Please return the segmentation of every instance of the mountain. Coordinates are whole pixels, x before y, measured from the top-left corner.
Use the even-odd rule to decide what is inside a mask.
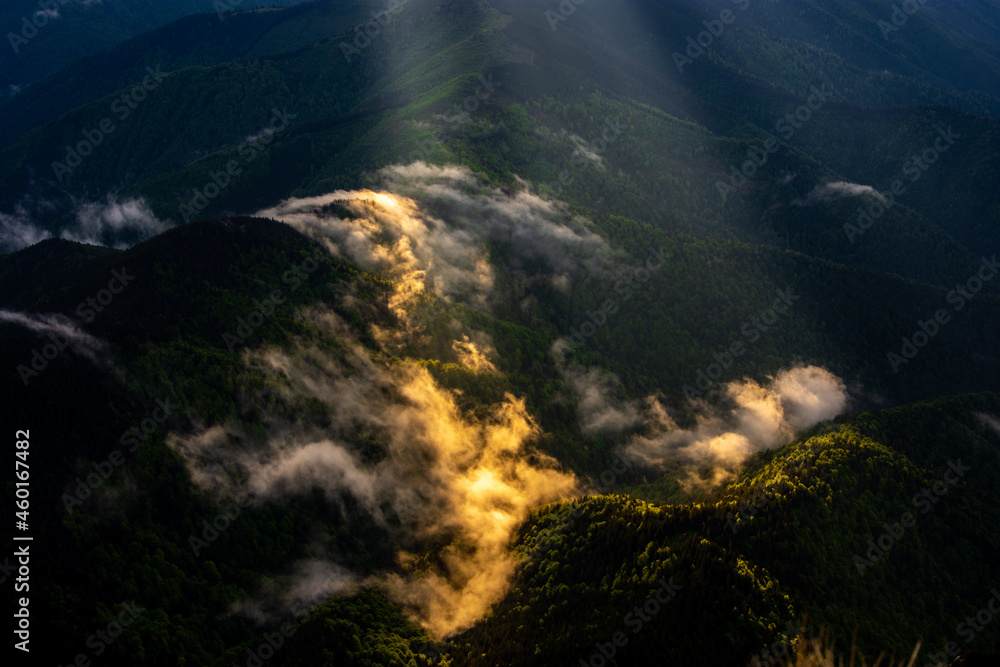
[[[38,128],[4,151],[2,207],[24,224],[86,240],[71,229],[83,203],[101,201],[108,192],[147,199],[155,215],[178,223],[227,212],[248,212],[276,202],[284,193],[313,194],[365,184],[354,175],[411,157],[454,161],[472,153],[471,165],[503,183],[519,175],[571,202],[669,229],[787,247],[842,263],[949,286],[977,265],[976,249],[996,248],[996,203],[987,184],[996,158],[995,120],[958,111],[963,103],[943,91],[878,98],[867,92],[874,76],[844,62],[835,71],[816,61],[794,82],[782,74],[766,82],[724,63],[702,58],[678,74],[666,50],[683,41],[684,27],[659,31],[661,67],[648,67],[649,52],[637,52],[630,24],[600,14],[600,2],[553,32],[540,7],[518,2],[501,10],[478,2],[420,8],[401,4],[367,47],[358,50],[347,33],[289,53],[217,64],[219,58],[243,56],[238,37],[227,54],[207,25],[188,47],[212,67],[168,68],[192,62],[192,55],[164,58],[155,38],[109,57],[132,68],[107,82],[144,81],[150,90],[123,89]],[[264,152],[268,154],[199,209],[192,206],[222,166]],[[280,26],[303,22],[332,26],[326,4],[297,8]],[[245,146],[249,139],[283,124],[274,114],[290,114],[296,131],[275,133],[272,145]],[[810,100],[820,107],[799,130],[782,119]],[[612,139],[595,161],[584,161],[580,143],[603,135]],[[28,110],[49,104],[26,93],[20,110],[9,102],[0,113],[36,116]],[[899,206],[886,212],[874,190],[889,193],[897,180]],[[469,71],[485,73],[499,85],[482,88],[489,99],[470,98],[481,84]],[[774,37],[751,32],[744,41],[761,50],[773,48]],[[933,146],[944,131],[942,168],[931,169],[920,154],[939,159]],[[878,74],[880,94],[912,79]],[[916,102],[955,105],[949,108],[920,106],[916,113],[886,109]],[[695,29],[696,17],[669,16],[658,20]],[[254,36],[268,26],[251,27],[248,20],[232,30]],[[242,114],[233,114],[234,99],[255,100]],[[791,42],[804,53],[779,59],[781,63],[805,58],[806,42]],[[439,54],[432,69],[422,64],[432,53]],[[825,89],[822,101],[812,96],[811,86]],[[460,107],[476,107],[467,123]],[[688,76],[696,65],[705,75]]]
[[[147,68],[160,72],[170,72],[192,66],[208,66],[294,50],[347,31],[385,9],[384,3],[336,2],[327,1],[301,4],[286,11],[242,11],[223,14],[224,20],[217,14],[197,13],[73,62],[13,97],[0,107],[0,121],[8,130],[1,142],[6,145],[20,135],[78,107],[139,83],[147,76]]]
[[[301,279],[284,267],[306,266],[316,247],[284,224],[252,219],[230,219],[181,227],[121,253],[93,253],[88,247],[55,240],[9,256],[0,264],[6,293],[19,278],[35,285],[37,279],[18,270],[22,253],[33,253],[31,266],[57,261],[78,278],[47,301],[4,302],[5,307],[33,306],[37,311],[73,313],[119,274],[129,282],[87,327],[105,346],[93,356],[113,355],[116,372],[109,376],[77,352],[65,352],[26,381],[10,372],[4,392],[19,418],[44,426],[44,415],[66,401],[82,413],[32,431],[32,437],[51,444],[40,463],[50,472],[36,487],[46,540],[73,546],[91,564],[67,563],[59,553],[41,557],[46,590],[63,591],[58,598],[43,592],[42,611],[67,623],[60,631],[84,638],[95,618],[86,610],[99,599],[112,616],[123,600],[161,611],[130,631],[131,642],[115,649],[114,660],[158,664],[148,651],[156,636],[179,638],[165,645],[166,654],[204,663],[225,654],[228,661],[266,641],[250,621],[205,624],[229,605],[268,594],[269,581],[297,580],[287,564],[315,558],[312,533],[342,526],[323,541],[337,565],[369,576],[397,567],[387,546],[400,538],[345,497],[331,506],[324,491],[263,499],[217,536],[200,519],[217,516],[226,504],[194,483],[174,436],[216,424],[233,433],[235,447],[245,447],[270,433],[283,418],[328,429],[338,399],[300,411],[266,372],[225,339],[228,332],[261,352],[274,345],[292,355],[306,341],[315,340],[337,359],[346,342],[356,338],[376,359],[383,344],[368,331],[404,327],[385,305],[378,278],[340,261]],[[997,545],[968,543],[958,552],[949,537],[974,515],[986,521],[993,510],[990,476],[996,473],[995,395],[986,394],[855,416],[749,463],[736,482],[694,502],[676,503],[680,487],[672,486],[673,505],[656,506],[613,495],[537,510],[513,538],[515,553],[531,554],[509,593],[486,619],[442,646],[402,619],[377,586],[316,610],[288,640],[287,664],[306,664],[324,647],[350,664],[381,664],[370,642],[387,642],[403,653],[446,654],[461,665],[483,652],[496,664],[548,664],[569,649],[545,640],[546,651],[534,652],[509,614],[545,614],[529,626],[547,630],[556,618],[576,633],[557,632],[569,646],[591,646],[584,639],[617,631],[569,613],[547,620],[551,610],[580,608],[559,600],[608,599],[597,587],[612,585],[614,606],[583,605],[609,624],[678,572],[709,591],[680,590],[682,633],[674,612],[655,621],[672,630],[632,644],[629,661],[662,653],[668,637],[677,660],[718,665],[702,654],[706,640],[723,648],[726,662],[790,639],[786,628],[804,616],[844,637],[862,622],[861,647],[902,651],[919,638],[947,640],[947,621],[986,581],[965,577],[954,558],[986,564]],[[578,390],[577,378],[546,361],[516,362],[535,346],[543,354],[558,334],[533,344],[535,327],[484,320],[483,316],[448,305],[444,321],[457,317],[495,339],[499,375],[471,370],[450,348],[438,355],[426,351],[431,377],[442,386],[462,390],[462,409],[474,413],[502,401],[505,390],[525,397],[547,432],[534,446],[601,484],[616,438],[582,434],[565,405]],[[920,539],[896,549],[903,562],[857,582],[858,591],[830,600],[828,576],[842,583],[854,570],[853,554],[865,552],[867,533],[910,507],[910,497],[958,458],[983,474],[960,487],[961,504],[942,504],[920,527]],[[917,598],[883,600],[886,619],[873,621],[867,595],[906,595],[947,596],[951,605],[920,626],[904,623]],[[6,368],[28,365],[47,339],[35,337],[6,317]],[[635,497],[663,502],[663,482],[642,484],[653,469],[641,464],[620,479]],[[924,566],[963,574],[959,578],[935,577],[937,589],[906,587],[912,557]],[[239,331],[277,286],[286,286],[288,299],[258,329]],[[350,643],[372,623],[348,610],[355,604],[376,604],[389,627],[357,645]],[[714,623],[720,591],[759,619]],[[345,441],[355,455],[383,461],[386,435]],[[580,550],[602,555],[584,571],[558,562]],[[162,405],[181,407],[147,438],[138,439]],[[660,543],[657,561],[621,571],[621,557],[638,558]],[[323,308],[349,328],[326,330],[325,320],[295,315]],[[677,264],[697,263],[698,243],[672,248]],[[143,539],[122,542],[121,524],[146,526]],[[186,603],[188,589],[211,591],[197,607]],[[553,531],[561,537],[540,554],[538,541]],[[805,567],[802,533],[814,536],[807,541],[814,570]],[[538,575],[561,570],[569,588]],[[910,630],[888,639],[880,622]],[[80,566],[99,574],[88,584],[77,580]],[[706,638],[705,628],[724,629],[716,642]],[[338,619],[327,631],[316,625],[320,618]],[[713,603],[696,613],[696,599]],[[678,647],[678,635],[693,641]],[[198,561],[203,548],[212,560]]]
[[[31,545],[31,589],[15,588],[13,560],[1,563],[15,609],[30,609],[31,661],[141,665],[471,665],[796,664],[810,649],[942,666],[962,652],[997,650],[995,537],[1000,435],[1000,295],[997,113],[1000,109],[1000,5],[994,0],[927,2],[775,0],[472,0],[319,1],[266,8],[239,6],[65,3],[23,50],[59,42],[43,60],[0,60],[0,73],[27,83],[0,106],[0,383],[21,482],[30,480],[30,504],[10,479],[3,496]]]
[[[264,3],[253,0],[223,0],[212,4],[190,0],[174,0],[158,3],[141,0],[126,0],[105,4],[99,0],[10,0],[0,11],[0,25],[6,26],[5,35],[11,51],[4,49],[0,58],[0,87],[4,88],[0,99],[15,96],[24,87],[42,80],[80,58],[111,47],[118,43],[186,16],[212,11],[220,22],[225,21],[232,12],[295,4],[298,0],[280,0]]]
[[[700,503],[662,507],[623,496],[602,496],[540,510],[520,531],[516,547],[530,557],[509,594],[485,620],[456,639],[452,655],[459,664],[574,665],[592,655],[613,653],[622,665],[653,661],[688,664],[737,664],[784,653],[787,645],[826,626],[843,638],[856,633],[858,646],[881,647],[903,658],[922,640],[928,653],[941,651],[948,641],[970,641],[971,625],[953,633],[962,618],[993,595],[991,578],[972,576],[963,564],[995,552],[998,545],[973,538],[977,521],[995,519],[996,424],[976,417],[981,409],[996,413],[996,396],[979,395],[857,416],[848,421],[750,462],[741,480]],[[667,602],[664,580],[678,589]],[[610,641],[620,631],[627,641]]]

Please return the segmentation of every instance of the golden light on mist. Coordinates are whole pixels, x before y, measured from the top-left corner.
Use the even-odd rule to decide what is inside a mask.
[[[459,361],[459,364],[472,371],[477,372],[497,372],[497,367],[488,359],[488,352],[493,352],[482,349],[480,345],[475,342],[470,341],[468,335],[463,335],[461,340],[455,340],[452,344],[452,349]]]
[[[236,423],[171,443],[187,460],[196,482],[210,489],[228,485],[235,494],[237,478],[262,501],[321,488],[334,503],[345,493],[352,496],[380,522],[400,524],[406,544],[426,544],[428,560],[400,550],[399,559],[405,572],[387,572],[366,581],[386,587],[391,598],[403,605],[413,619],[438,637],[449,636],[469,626],[504,594],[519,559],[508,549],[513,533],[534,506],[575,496],[578,488],[576,476],[561,471],[555,461],[534,451],[529,463],[528,450],[539,429],[522,399],[507,395],[480,417],[462,412],[453,392],[440,386],[425,368],[411,361],[387,366],[372,363],[367,352],[356,345],[346,364],[313,347],[290,351],[271,349],[247,355],[248,364],[265,374],[274,399],[289,407],[316,400],[328,408],[329,428],[304,428],[296,417],[272,423],[262,450],[257,444],[238,452],[228,445],[230,434],[246,438]],[[375,463],[364,463],[351,440],[359,429],[377,435],[385,449],[385,458]],[[335,326],[336,315],[325,313],[313,321]],[[386,512],[395,513],[399,521],[388,522]]]

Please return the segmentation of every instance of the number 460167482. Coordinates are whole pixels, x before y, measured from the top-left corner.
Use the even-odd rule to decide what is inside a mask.
[[[28,498],[29,494],[28,484],[29,474],[29,466],[27,462],[29,451],[29,430],[17,430],[16,435],[16,446],[15,476],[19,480],[16,484],[17,488],[16,495],[18,499],[16,503],[17,508],[22,511],[15,514],[22,521],[27,522],[29,502]]]

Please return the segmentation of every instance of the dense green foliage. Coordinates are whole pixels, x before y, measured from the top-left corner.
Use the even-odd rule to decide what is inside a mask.
[[[775,3],[756,3],[707,54],[678,74],[671,56],[694,28],[701,29],[700,11],[671,2],[652,2],[643,19],[596,2],[552,31],[541,2],[447,3],[411,0],[400,5],[373,37],[363,40],[344,27],[363,10],[316,3],[272,13],[251,13],[226,22],[221,42],[208,17],[187,19],[70,70],[0,106],[0,116],[15,129],[37,128],[2,152],[0,208],[9,210],[27,191],[63,202],[52,211],[38,213],[44,224],[58,229],[70,224],[77,198],[111,190],[148,199],[159,217],[183,223],[192,218],[182,209],[234,158],[242,172],[195,217],[209,217],[229,211],[250,212],[290,194],[317,194],[367,183],[365,172],[403,159],[463,163],[502,183],[519,176],[569,201],[603,213],[623,215],[664,229],[776,245],[846,264],[948,286],[965,277],[982,254],[1000,245],[993,177],[998,167],[995,121],[959,109],[992,115],[997,104],[991,76],[939,80],[940,72],[991,72],[995,42],[979,44],[973,53],[957,54],[946,22],[918,30],[919,17],[905,27],[940,46],[913,54],[909,39],[884,45],[873,18],[888,8],[802,2],[780,11]],[[887,190],[901,177],[908,189],[870,232],[852,239],[844,229],[873,198],[856,194],[803,205],[815,188],[839,180]],[[148,65],[172,73],[122,120],[111,108]],[[106,117],[116,127],[71,174],[56,174],[52,166]],[[933,144],[940,126],[961,136],[916,182],[903,175],[907,161]],[[779,147],[745,184],[723,198],[718,188],[771,136]],[[294,130],[279,132],[268,145],[255,144],[251,161],[244,142],[267,126],[275,108],[294,115]],[[807,101],[817,85],[827,97],[788,138],[775,124]],[[603,137],[608,141],[597,164],[581,158],[578,148]],[[500,86],[476,99],[476,72],[486,73]],[[962,7],[949,17],[964,29],[981,10]],[[837,37],[817,46],[807,35],[826,31]],[[63,110],[66,116],[38,125]]]
[[[857,415],[753,461],[736,482],[693,503],[657,506],[613,494],[538,510],[516,537],[513,549],[527,558],[509,593],[487,618],[446,646],[435,647],[375,590],[322,607],[296,622],[277,664],[429,664],[445,655],[456,664],[576,664],[621,630],[631,633],[638,617],[627,615],[667,581],[684,586],[620,651],[626,663],[665,656],[689,664],[735,663],[790,638],[803,615],[843,640],[857,630],[860,647],[903,651],[918,639],[944,644],[954,624],[991,584],[988,567],[971,577],[965,563],[986,564],[999,547],[993,535],[976,528],[1000,520],[991,499],[998,480],[997,437],[977,415],[1000,413],[996,395],[979,395]],[[226,503],[193,489],[188,472],[165,442],[167,430],[186,431],[192,420],[209,424],[236,417],[252,432],[262,415],[233,412],[242,402],[232,400],[261,382],[221,337],[314,248],[283,224],[253,219],[231,219],[180,228],[122,253],[53,241],[2,259],[0,269],[7,294],[36,279],[25,267],[71,266],[76,280],[42,300],[31,290],[2,304],[65,311],[102,287],[112,269],[124,269],[137,277],[89,327],[111,344],[126,374],[117,380],[72,353],[59,356],[25,388],[13,372],[4,381],[14,414],[33,424],[32,439],[49,444],[32,463],[47,472],[35,485],[40,535],[79,556],[68,561],[62,552],[43,552],[39,613],[49,630],[83,642],[132,599],[147,610],[106,656],[116,664],[228,663],[260,645],[278,626],[259,628],[225,610],[283,578],[287,562],[306,557],[309,535],[320,526],[333,534],[341,563],[358,573],[392,566],[393,555],[384,531],[346,497],[334,508],[318,493],[248,509],[196,555],[189,542]],[[451,362],[447,348],[424,351],[425,362],[442,385],[462,390],[466,409],[495,402],[507,390],[526,397],[548,433],[536,444],[587,474],[607,463],[611,442],[581,439],[564,397],[569,393],[546,352],[559,329],[539,326],[545,304],[522,325],[454,306],[427,313],[430,334],[436,317],[460,317],[493,335],[504,374],[472,374]],[[370,322],[393,326],[378,278],[332,259],[308,279],[246,344],[252,347],[318,335],[295,312],[319,303],[338,312],[363,341]],[[936,480],[958,459],[974,470],[862,577],[853,559],[911,504],[910,497]],[[67,504],[97,462],[105,461],[125,430],[147,417],[161,398],[181,408],[87,498]],[[630,393],[654,386],[652,361],[620,357],[618,350],[648,348],[671,359],[671,348],[651,340],[642,345],[596,345],[584,356],[615,369],[644,368],[643,374],[624,374]],[[661,269],[698,300],[698,285],[711,278],[692,267],[711,263],[702,240],[668,237],[678,269]],[[728,271],[783,264],[779,251],[757,251],[729,242],[716,249]],[[5,368],[24,363],[41,340],[3,324]],[[795,344],[791,338],[754,363],[756,375],[785,365]],[[642,485],[634,475],[622,480],[636,497],[663,498],[663,481]],[[725,295],[725,284],[760,284],[733,274],[701,288]],[[704,317],[705,309],[676,304],[675,317]],[[911,285],[916,300],[940,298],[936,288]],[[807,267],[817,261],[793,255],[786,260]],[[613,227],[621,235],[633,224],[619,219]],[[754,252],[779,255],[753,262]],[[868,275],[864,292],[878,295]],[[926,583],[918,589],[906,584],[915,577]],[[71,647],[51,657],[67,661]],[[345,308],[346,290],[357,297]],[[706,642],[718,652],[706,658]],[[627,335],[616,325],[608,335]],[[46,420],[57,409],[64,418]]]
[[[659,507],[621,496],[603,496],[540,510],[522,529],[515,548],[528,558],[509,595],[496,606],[492,615],[455,640],[455,662],[473,665],[576,665],[626,624],[625,613],[646,600],[659,577],[672,576],[685,587],[648,625],[626,632],[629,642],[619,653],[620,665],[658,660],[691,665],[739,664],[792,637],[804,616],[812,635],[825,626],[845,644],[856,632],[857,646],[871,656],[883,650],[906,656],[921,639],[930,653],[940,651],[947,641],[964,641],[953,629],[990,598],[997,574],[987,564],[1000,547],[995,532],[983,529],[1000,520],[993,493],[1000,480],[999,433],[976,416],[984,412],[996,415],[1000,400],[993,394],[960,397],[857,416],[822,433],[759,456],[735,481],[702,503]],[[869,566],[859,570],[855,557],[868,558],[869,540],[878,540],[908,510],[918,521]],[[919,494],[944,478],[951,461],[968,468],[957,482],[932,503]],[[977,651],[1000,642],[997,627],[988,627],[974,638]]]
[[[754,0],[710,47],[679,71],[673,55],[733,1],[590,0],[559,21],[554,0],[405,0],[371,29],[383,0],[321,0],[278,10],[196,15],[153,29],[178,16],[211,11],[210,2],[72,4],[28,46],[43,58],[0,61],[0,86],[39,81],[0,105],[0,225],[36,224],[50,235],[80,231],[93,203],[138,202],[177,226],[123,251],[53,238],[0,258],[0,397],[31,443],[33,658],[68,665],[79,652],[110,665],[280,665],[393,666],[580,665],[617,643],[612,664],[738,665],[797,640],[799,622],[867,652],[907,654],[919,640],[933,652],[951,640],[979,650],[1000,647],[998,623],[968,639],[959,629],[998,585],[1000,465],[1000,280],[955,307],[954,294],[1000,246],[1000,133],[1000,12],[992,0],[957,0],[913,16],[888,40],[878,25],[893,11],[890,0]],[[331,423],[330,407],[317,400],[282,401],[282,382],[246,360],[264,348],[289,352],[305,343],[338,363],[361,351],[378,368],[420,367],[450,393],[463,416],[484,418],[509,395],[521,400],[541,429],[526,442],[530,460],[550,458],[599,494],[536,508],[507,545],[520,560],[507,592],[482,619],[451,637],[431,637],[371,574],[408,572],[396,534],[401,518],[376,519],[357,497],[320,490],[256,500],[211,537],[211,524],[237,500],[195,483],[175,440],[217,426],[235,449],[265,440],[272,417],[319,431]],[[624,252],[611,272],[580,273],[561,291],[549,259],[525,258],[502,231],[483,239],[495,280],[487,309],[425,295],[411,313],[422,331],[390,353],[378,342],[407,326],[389,306],[392,281],[328,251],[281,222],[251,216],[287,197],[385,185],[384,166],[415,161],[464,167],[503,194],[526,190],[568,203],[558,209]],[[720,404],[725,382],[747,377],[761,382],[793,364],[817,364],[845,379],[854,412],[797,435],[793,444],[757,454],[722,486],[685,487],[676,471],[634,466],[607,485],[601,479],[633,431],[585,435],[567,363],[617,376],[616,401],[658,397],[682,426],[704,414],[692,394]],[[357,579],[300,614],[275,601],[294,578],[294,563],[333,561]],[[863,235],[844,232],[941,134],[956,138]],[[495,371],[470,371],[451,344],[462,329],[483,333],[495,350]],[[40,355],[63,316],[90,336],[91,354]],[[144,610],[98,658],[89,640],[133,602]],[[951,317],[912,358],[892,365],[891,356],[943,308]],[[114,125],[79,165],[60,172],[53,164],[109,117]],[[366,464],[383,459],[385,443],[360,428],[343,445]],[[610,302],[614,311],[564,358],[555,349]],[[825,99],[789,138],[777,123],[813,99],[821,86]],[[135,106],[120,106],[149,66],[166,74]],[[698,382],[736,341],[745,349],[704,389]],[[768,161],[722,195],[732,171],[764,151]],[[628,290],[617,280],[653,255],[664,260]],[[416,563],[440,559],[433,539],[404,545]],[[139,232],[113,226],[101,241],[128,246]],[[17,2],[0,12],[11,27],[37,3]],[[781,300],[790,307],[764,328],[758,318]],[[908,511],[917,518],[898,538],[891,534]],[[316,313],[335,316],[340,330],[317,325]],[[12,507],[13,480],[6,478],[3,508]],[[887,531],[893,546],[871,556]],[[110,279],[131,277],[111,296]]]
[[[168,2],[156,2],[149,0],[121,0],[111,3],[58,0],[54,3],[41,3],[37,0],[7,0],[0,9],[0,24],[3,28],[5,46],[0,55],[0,85],[3,89],[2,98],[11,95],[8,86],[22,87],[41,81],[81,58],[112,47],[118,43],[187,16],[210,12],[214,21],[220,22],[215,4],[201,0],[172,0]],[[294,5],[302,0],[235,0],[217,5],[226,8],[223,13],[232,14],[234,9],[246,10]],[[43,11],[48,15],[44,18],[36,16]]]

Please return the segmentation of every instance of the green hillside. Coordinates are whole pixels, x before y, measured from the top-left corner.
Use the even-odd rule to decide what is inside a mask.
[[[118,43],[190,15],[209,12],[214,13],[218,22],[220,12],[223,17],[236,11],[293,5],[302,0],[277,0],[266,2],[255,0],[225,0],[216,5],[195,0],[174,0],[170,2],[158,3],[147,0],[126,0],[110,3],[64,0],[41,2],[37,0],[9,0],[0,10],[0,23],[4,28],[6,46],[0,56],[0,84],[3,88],[0,100],[13,94],[9,87],[21,88],[39,81],[71,64],[78,59],[112,47]]]
[[[959,653],[1000,651],[1000,630],[990,606],[997,594],[1000,508],[1000,189],[1000,5],[997,0],[351,0],[151,4],[53,0],[60,11],[25,44],[0,56],[0,397],[14,438],[15,478],[6,478],[2,503],[30,541],[30,591],[0,556],[0,583],[15,609],[30,608],[30,664],[462,667],[805,664],[947,664]],[[10,30],[45,4],[18,1],[0,11]]]
[[[456,639],[452,655],[457,664],[573,665],[599,651],[620,630],[628,642],[615,648],[622,665],[653,661],[693,665],[740,664],[783,652],[764,652],[795,638],[805,617],[809,636],[826,627],[844,642],[856,635],[858,648],[871,657],[882,651],[906,657],[920,640],[926,652],[939,652],[947,642],[968,640],[954,635],[954,626],[990,597],[995,574],[966,565],[997,552],[996,537],[974,527],[997,519],[992,490],[998,480],[998,432],[976,416],[997,411],[997,397],[991,394],[956,398],[855,417],[820,434],[766,454],[750,464],[738,480],[704,502],[691,505],[655,506],[621,496],[593,497],[574,504],[541,509],[521,530],[515,548],[529,557],[511,592],[490,616]],[[684,587],[646,623],[632,610],[651,597],[659,579],[672,577]],[[868,560],[869,540],[877,540],[908,511],[916,526],[884,542],[890,546],[872,565],[858,568],[857,558]],[[996,629],[988,628],[975,637],[975,649],[997,644]],[[948,475],[944,493],[920,495]],[[958,461],[963,473],[948,473]]]
[[[387,164],[415,160],[465,164],[499,182],[526,177],[544,192],[603,213],[622,215],[668,230],[775,245],[848,265],[950,286],[974,269],[983,249],[996,248],[996,201],[990,186],[997,153],[996,121],[956,110],[964,105],[944,93],[916,98],[871,99],[852,66],[805,60],[797,81],[749,74],[713,56],[697,60],[698,73],[647,68],[651,55],[627,37],[628,17],[612,20],[598,3],[555,32],[522,4],[490,6],[476,3],[422,5],[415,0],[395,8],[391,21],[354,54],[350,32],[337,33],[350,17],[321,2],[278,13],[245,15],[226,23],[232,40],[219,42],[207,19],[191,19],[116,50],[25,95],[23,105],[7,104],[4,112],[37,122],[57,106],[45,101],[56,95],[63,106],[145,77],[152,90],[132,99],[129,87],[44,124],[2,152],[0,207],[12,207],[28,193],[64,202],[40,215],[52,231],[73,229],[80,201],[108,191],[148,200],[157,216],[178,223],[231,212],[248,213],[290,194],[311,195],[366,184],[365,173]],[[661,61],[669,62],[670,34],[681,40],[680,14],[658,15],[644,30],[657,28]],[[740,34],[742,48],[764,50],[778,63],[799,62],[800,55],[775,54],[769,33]],[[306,22],[314,41],[324,29],[330,37],[310,46],[281,37]],[[203,195],[233,161],[240,173],[211,198]],[[884,216],[871,188],[887,193],[895,187],[900,194]],[[801,106],[809,116],[797,129],[780,119]],[[858,207],[876,211],[872,232],[859,227]],[[946,152],[932,152],[940,130],[951,133]],[[600,154],[586,160],[579,147],[594,140]],[[816,113],[802,105],[818,102],[813,90],[825,91]],[[303,44],[303,48],[276,56],[262,53]],[[814,49],[818,46],[792,40],[786,49]],[[921,156],[928,149],[935,164],[898,156]],[[762,4],[753,20],[768,26]],[[91,155],[80,156],[74,147],[86,142]],[[830,184],[855,183],[854,189],[828,189]],[[237,99],[254,102],[236,114]],[[166,75],[151,80],[144,66]],[[592,34],[597,20],[605,29],[598,38]]]
[[[863,650],[903,650],[921,638],[944,643],[949,625],[988,583],[992,537],[956,543],[948,536],[977,534],[966,523],[995,520],[991,493],[997,473],[997,434],[979,415],[996,415],[998,400],[989,393],[855,416],[751,462],[738,481],[693,504],[655,506],[615,494],[537,510],[514,538],[513,553],[528,555],[509,592],[486,618],[442,647],[413,627],[375,588],[316,611],[288,641],[281,665],[333,659],[339,664],[409,664],[410,655],[447,654],[454,664],[555,664],[579,652],[586,659],[604,636],[612,639],[633,606],[655,595],[663,580],[684,586],[653,620],[633,623],[649,628],[621,649],[628,662],[665,655],[692,665],[739,661],[789,637],[787,626],[804,616],[843,639],[856,630]],[[54,360],[25,386],[13,371],[5,376],[12,409],[35,427],[31,438],[58,445],[34,462],[48,471],[34,488],[45,539],[70,546],[84,560],[68,564],[56,552],[42,555],[46,584],[40,607],[60,633],[80,637],[133,597],[148,611],[111,656],[124,664],[162,664],[160,655],[202,662],[256,648],[263,635],[238,617],[225,617],[223,609],[288,576],[286,563],[308,557],[308,536],[318,525],[336,526],[337,562],[360,574],[394,567],[388,534],[357,505],[329,505],[319,492],[248,507],[233,528],[201,546],[212,554],[201,561],[188,545],[204,517],[219,514],[211,498],[192,484],[189,471],[164,436],[200,425],[238,423],[259,437],[274,417],[261,410],[272,379],[241,361],[242,345],[230,351],[223,336],[277,285],[291,285],[282,268],[300,265],[313,254],[309,242],[284,225],[254,219],[233,219],[179,228],[123,253],[82,253],[85,247],[53,242],[47,257],[32,249],[38,263],[76,261],[75,281],[35,308],[63,312],[103,287],[113,269],[135,278],[87,328],[109,342],[117,371],[107,374],[71,352]],[[381,280],[339,260],[321,265],[245,343],[252,349],[314,339],[338,359],[349,334],[378,355],[370,325],[399,326],[382,304]],[[534,444],[597,480],[615,440],[583,439],[562,405],[569,390],[547,359],[530,361],[532,343],[541,353],[552,343],[532,340],[538,320],[523,325],[453,306],[451,314],[494,335],[504,375],[501,388],[526,396],[549,434]],[[862,578],[854,560],[882,525],[908,509],[910,496],[936,480],[957,458],[974,470],[887,559]],[[647,368],[647,375],[623,374],[629,393],[671,386],[654,379],[655,367],[640,358],[617,357],[615,350],[650,348],[651,354],[677,359],[661,333],[636,346],[617,325],[608,332],[624,342],[599,344],[581,359],[616,369]],[[158,399],[180,407],[107,481],[88,491],[86,479],[130,429],[155,411]],[[434,377],[445,386],[463,387],[472,411],[484,409],[499,396],[490,376],[469,374],[427,348]],[[678,280],[712,252],[702,241],[669,238],[675,269],[665,268],[662,281]],[[781,266],[784,261],[831,269],[801,256],[752,262],[754,250],[729,243],[716,249],[726,266]],[[5,323],[5,368],[27,362],[40,341]],[[354,331],[333,339],[295,313],[318,306],[333,309]],[[774,370],[794,361],[796,321],[790,321],[773,358]],[[64,401],[77,406],[82,417],[43,425],[45,412]],[[618,480],[638,497],[657,497],[656,486],[639,485],[638,469]],[[696,272],[676,290],[698,300],[697,286],[709,278]],[[323,407],[315,406],[296,418],[324,423]],[[941,298],[934,288],[911,286],[918,300]],[[767,285],[761,278],[727,276],[723,283]],[[762,376],[772,368],[766,360],[739,371]],[[981,563],[981,577],[971,579],[960,563]],[[907,587],[915,572],[934,586]],[[126,540],[122,525],[144,526]],[[670,311],[683,320],[686,307],[676,302]],[[836,360],[817,356],[811,360],[836,367]],[[872,295],[872,276],[858,276]],[[720,652],[706,658],[706,640]],[[688,306],[689,319],[706,311]],[[907,382],[918,387],[916,367]],[[21,253],[4,258],[13,267]],[[78,567],[93,573],[81,581]]]

